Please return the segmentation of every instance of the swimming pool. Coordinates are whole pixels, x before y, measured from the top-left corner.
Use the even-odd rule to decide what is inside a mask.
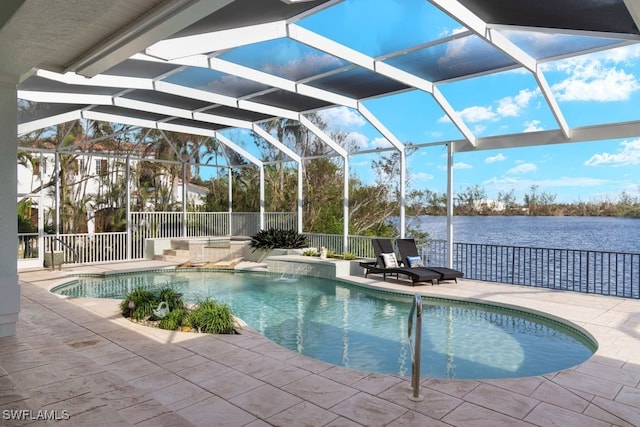
[[[111,276],[107,278],[86,277],[55,288],[52,292],[73,297],[123,298],[127,292],[137,287],[156,288],[171,286],[183,293],[186,301],[193,302],[209,297],[228,304],[234,313],[256,330],[278,344],[305,355],[337,365],[373,372],[406,375],[410,374],[411,366],[407,337],[407,320],[412,300],[411,296],[383,292],[335,281],[311,277],[296,278],[257,273],[201,272],[161,272]],[[430,377],[468,379],[505,378],[547,374],[579,364],[592,356],[596,346],[587,336],[565,324],[521,311],[478,304],[439,299],[423,298],[423,313],[421,375]]]

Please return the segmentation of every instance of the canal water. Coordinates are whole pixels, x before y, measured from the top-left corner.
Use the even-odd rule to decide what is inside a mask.
[[[603,217],[524,216],[457,216],[453,218],[454,242],[461,243],[487,244],[534,247],[636,253],[640,253],[640,219]],[[427,232],[432,240],[446,240],[446,216],[420,216],[407,219],[407,227]]]

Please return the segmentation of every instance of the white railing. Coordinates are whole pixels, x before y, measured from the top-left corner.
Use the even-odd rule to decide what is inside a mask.
[[[207,212],[191,212],[187,214],[187,236],[225,236],[230,235],[229,230],[229,213]]]
[[[131,217],[130,229],[131,239],[129,243],[127,232],[109,233],[77,234],[47,235],[43,237],[45,251],[64,251],[64,263],[90,263],[144,259],[144,245],[146,239],[169,238],[184,238],[183,212],[132,212]],[[260,230],[259,213],[253,212],[244,213],[240,212],[187,212],[186,217],[186,237],[235,236],[249,236],[254,235]],[[294,213],[265,213],[265,228],[295,228],[298,216]],[[37,251],[38,235],[20,234],[18,251],[22,257],[26,257],[27,249]],[[128,242],[132,248],[128,257]]]
[[[339,254],[343,253],[344,243],[343,235],[338,235],[311,233],[302,233],[307,237],[307,246],[318,248],[324,247],[331,251]],[[347,242],[348,252],[360,258],[375,258],[371,241],[372,237],[368,236],[361,236],[349,235],[347,238]]]
[[[297,230],[297,213],[292,212],[290,213],[265,213],[265,229],[272,228],[288,230]]]
[[[115,232],[113,233],[77,234],[45,235],[44,238],[45,252],[56,251],[63,251],[63,263],[89,263],[119,261],[127,259],[127,232]]]

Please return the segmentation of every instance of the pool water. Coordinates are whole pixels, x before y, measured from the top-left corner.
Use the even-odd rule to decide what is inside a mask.
[[[158,272],[99,278],[83,278],[52,290],[56,293],[73,297],[125,298],[126,293],[137,287],[156,288],[171,286],[183,294],[188,303],[210,297],[229,305],[233,313],[259,332],[280,345],[305,355],[334,364],[372,372],[411,375],[411,363],[407,335],[407,321],[413,297],[383,292],[320,278],[277,276],[258,273],[190,272]],[[440,299],[423,298],[421,375],[440,378],[476,379],[520,377],[545,374],[577,365],[590,357],[595,350],[595,344],[577,330],[555,321],[521,311],[471,303],[463,303]]]

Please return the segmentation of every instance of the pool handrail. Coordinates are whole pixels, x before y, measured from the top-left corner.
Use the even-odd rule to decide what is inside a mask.
[[[421,401],[425,398],[419,393],[420,381],[420,369],[421,347],[422,312],[422,300],[420,295],[416,294],[409,313],[408,322],[408,341],[411,353],[412,367],[412,382],[411,384],[412,394],[409,395],[409,399],[413,401]],[[413,322],[414,312],[416,319],[416,325],[415,344],[412,336],[413,330]]]

